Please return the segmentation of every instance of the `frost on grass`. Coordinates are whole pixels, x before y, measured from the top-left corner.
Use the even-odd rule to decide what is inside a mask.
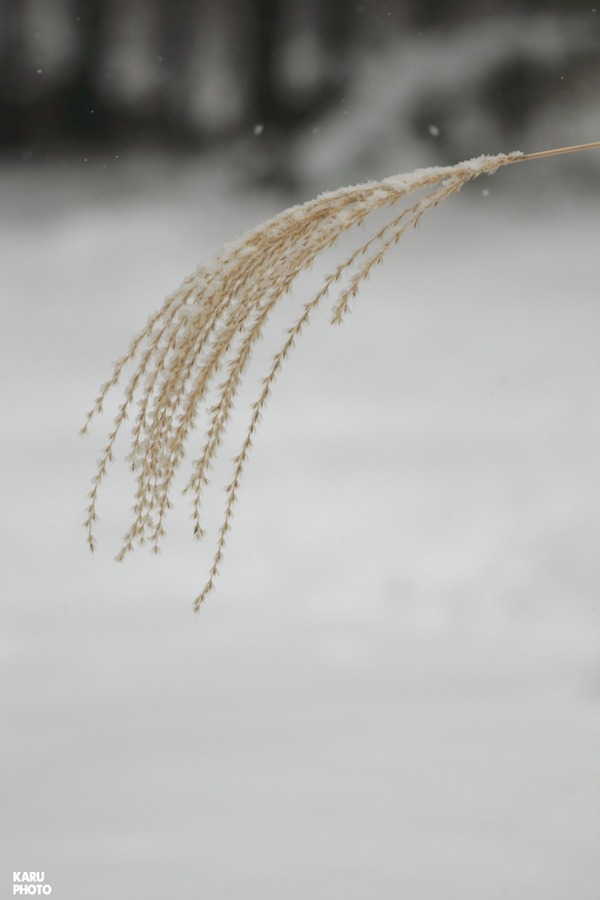
[[[102,411],[104,399],[129,366],[133,370],[93,479],[85,525],[89,546],[93,551],[98,491],[112,461],[115,440],[130,411],[135,410],[128,461],[137,483],[132,518],[117,558],[124,558],[136,545],[147,543],[156,551],[163,536],[175,475],[183,461],[188,439],[198,424],[199,413],[204,411],[206,434],[200,455],[192,461],[184,493],[190,496],[195,537],[203,538],[203,502],[212,464],[220,449],[235,398],[254,347],[259,340],[270,313],[291,290],[295,280],[325,250],[334,246],[341,235],[361,225],[374,211],[389,211],[388,221],[345,260],[326,278],[320,290],[305,304],[299,317],[287,327],[282,344],[266,368],[225,492],[224,510],[208,577],[193,606],[197,610],[215,585],[252,442],[275,378],[314,310],[338,288],[331,305],[331,323],[340,324],[365,279],[409,228],[416,227],[424,213],[480,175],[491,174],[504,165],[544,155],[517,153],[483,156],[450,167],[434,167],[329,192],[299,206],[291,207],[229,244],[182,283],[136,337],[125,355],[116,362],[111,378],[102,386],[81,432],[85,434],[93,417]],[[209,390],[216,387],[216,401],[208,403]]]

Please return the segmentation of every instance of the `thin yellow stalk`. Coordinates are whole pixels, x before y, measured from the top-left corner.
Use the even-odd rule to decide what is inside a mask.
[[[525,154],[510,161],[511,162],[521,162],[546,158],[594,149],[600,148],[600,141],[596,141],[577,145]]]

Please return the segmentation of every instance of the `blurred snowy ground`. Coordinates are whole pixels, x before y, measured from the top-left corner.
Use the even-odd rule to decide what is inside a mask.
[[[286,900],[597,899],[600,882],[600,669],[599,665],[600,517],[600,325],[597,199],[568,195],[548,164],[545,190],[521,192],[526,174],[507,169],[432,213],[371,278],[342,329],[328,328],[326,313],[311,324],[279,380],[248,466],[222,577],[199,618],[190,612],[214,548],[193,543],[185,500],[176,505],[162,556],[138,553],[122,566],[112,562],[126,524],[132,488],[125,467],[117,465],[102,494],[98,554],[90,559],[80,525],[93,464],[110,421],[105,416],[84,442],[76,432],[111,364],[166,294],[205,256],[288,201],[243,190],[218,163],[91,161],[85,164],[0,171],[4,215],[0,224],[0,266],[4,310],[0,362],[3,380],[2,503],[2,764],[10,788],[2,803],[4,869],[42,869],[60,900],[163,900],[168,897]],[[232,457],[252,395],[249,385],[237,406],[240,421],[224,456]],[[256,357],[256,376],[268,358],[271,336]],[[331,269],[325,260],[300,293]],[[215,523],[222,505],[218,490],[212,497]]]

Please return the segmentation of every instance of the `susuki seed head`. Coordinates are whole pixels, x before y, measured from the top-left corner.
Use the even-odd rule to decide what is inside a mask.
[[[335,268],[285,333],[285,339],[267,367],[225,492],[225,505],[213,559],[206,582],[193,604],[196,611],[213,588],[222,560],[243,473],[259,421],[277,373],[314,310],[339,286],[330,312],[333,324],[341,322],[364,280],[408,229],[417,225],[422,215],[475,177],[495,172],[500,166],[549,154],[524,155],[518,152],[478,158],[449,167],[433,167],[324,194],[302,205],[291,207],[225,247],[181,284],[133,341],[127,353],[116,364],[111,378],[103,385],[81,431],[85,433],[93,416],[102,411],[104,399],[127,367],[133,370],[93,478],[85,524],[90,550],[95,548],[94,532],[98,491],[113,458],[115,440],[128,415],[135,409],[128,460],[137,483],[131,523],[123,539],[118,558],[122,559],[137,544],[147,543],[156,551],[163,536],[173,481],[183,459],[188,439],[203,412],[206,435],[201,454],[192,462],[185,491],[191,499],[194,536],[203,537],[202,515],[204,491],[210,480],[211,465],[219,451],[250,356],[274,307],[290,292],[296,278],[325,250],[334,246],[341,235],[360,225],[375,211],[389,211],[387,223]],[[216,384],[216,403],[206,401]]]

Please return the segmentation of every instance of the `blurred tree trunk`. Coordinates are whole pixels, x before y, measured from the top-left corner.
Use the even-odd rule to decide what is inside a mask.
[[[187,109],[190,80],[189,76],[190,62],[193,53],[195,30],[199,10],[204,4],[204,0],[159,0],[158,27],[161,61],[164,65],[166,75],[163,89],[162,104],[164,121],[171,138],[186,131]]]
[[[78,46],[78,60],[68,84],[63,91],[66,107],[68,128],[76,135],[105,134],[112,124],[113,117],[103,98],[100,88],[103,67],[105,43],[107,36],[108,3],[104,0],[77,0],[73,7],[76,18]]]
[[[284,130],[294,127],[331,103],[343,88],[346,74],[346,54],[352,34],[352,8],[340,0],[253,0],[254,26],[252,37],[255,53],[253,77],[254,88],[253,92],[256,114],[261,121],[279,123]]]
[[[250,0],[253,4],[253,30],[251,36],[254,48],[253,95],[257,118],[264,122],[272,122],[281,116],[281,102],[275,86],[278,41],[281,30],[285,0]]]
[[[24,105],[19,88],[19,78],[23,55],[23,40],[24,28],[22,3],[18,0],[3,0],[0,10],[2,21],[0,52],[0,143],[11,144],[19,140],[24,127]]]

